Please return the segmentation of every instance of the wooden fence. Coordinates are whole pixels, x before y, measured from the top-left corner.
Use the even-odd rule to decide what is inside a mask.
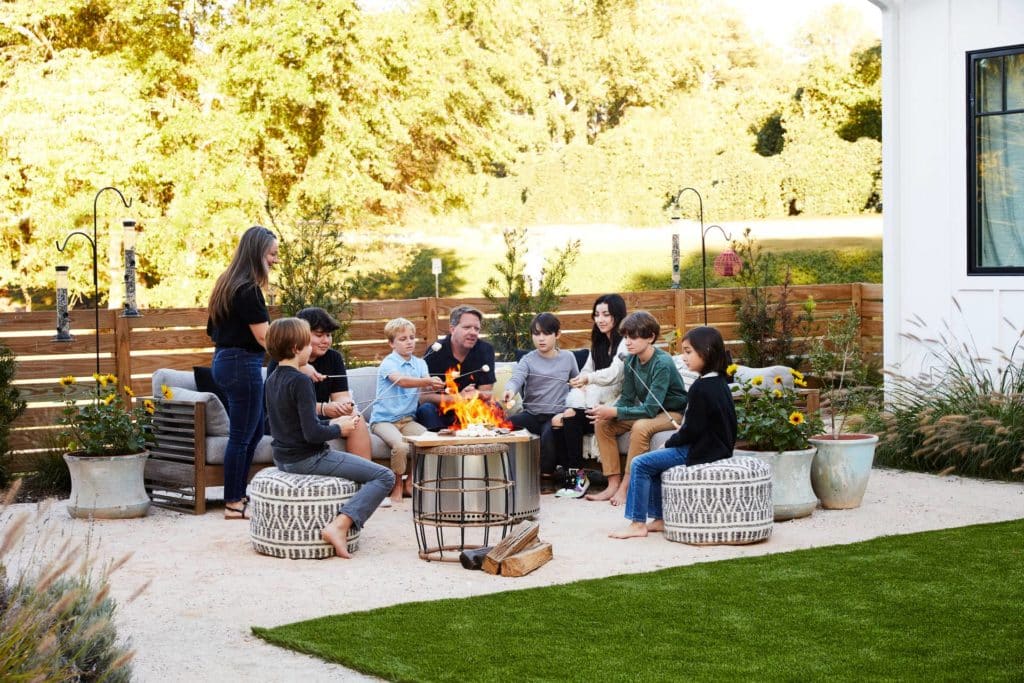
[[[96,368],[96,334],[92,309],[71,311],[72,342],[55,342],[55,312],[0,313],[0,340],[12,349],[17,365],[15,382],[29,407],[15,423],[9,443],[12,454],[11,471],[29,471],[35,451],[52,446],[57,430],[54,426],[61,407],[57,380],[66,374],[89,379]],[[211,363],[213,349],[205,331],[206,309],[185,309],[145,309],[139,318],[123,318],[118,310],[100,310],[99,358],[100,372],[117,374],[139,396],[151,394],[150,375],[158,368],[188,369]],[[342,352],[349,361],[376,362],[390,351],[383,333],[384,322],[395,317],[405,317],[415,323],[422,340],[432,340],[447,333],[449,311],[467,303],[491,315],[495,308],[484,298],[432,298],[359,302],[355,306]],[[880,358],[882,347],[882,285],[854,283],[850,284],[791,286],[789,304],[798,311],[810,295],[817,304],[811,335],[820,333],[827,319],[853,306],[861,317],[862,351]],[[664,330],[684,330],[703,323],[703,302],[701,289],[624,293],[629,311],[648,310],[659,320]],[[592,305],[597,294],[566,295],[557,311],[562,325],[562,348],[589,347]],[[708,324],[718,327],[737,357],[742,357],[742,345],[738,342],[736,303],[747,291],[741,288],[708,289]],[[422,355],[425,344],[418,346],[417,354]]]

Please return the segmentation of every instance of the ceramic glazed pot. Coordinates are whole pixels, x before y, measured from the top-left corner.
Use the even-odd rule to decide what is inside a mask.
[[[72,518],[85,518],[112,519],[141,517],[147,514],[150,503],[144,484],[144,473],[148,451],[135,454],[111,456],[91,456],[66,453],[63,457],[70,471],[72,487],[67,509]]]
[[[836,440],[830,435],[822,435],[808,439],[818,448],[811,469],[811,481],[813,489],[824,507],[830,509],[852,509],[861,505],[871,471],[875,449],[879,439],[877,435],[863,434],[841,434]]]
[[[755,457],[768,465],[772,471],[772,492],[774,521],[783,521],[805,517],[811,515],[818,501],[811,486],[810,472],[816,449],[812,447],[804,450],[773,452],[734,449],[734,455]]]

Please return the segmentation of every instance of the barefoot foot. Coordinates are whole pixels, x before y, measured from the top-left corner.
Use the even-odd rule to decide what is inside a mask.
[[[352,519],[345,515],[339,515],[332,523],[325,527],[321,532],[322,539],[333,547],[337,556],[346,559],[350,559],[351,555],[347,548],[347,533],[352,524]]]
[[[586,500],[593,501],[607,501],[613,498],[616,492],[617,487],[614,487],[610,484],[605,490],[598,493],[588,494],[585,496]]]
[[[609,538],[622,539],[646,537],[648,534],[647,524],[640,522],[633,522],[625,529],[609,533]]]
[[[664,521],[661,519],[657,519],[647,523],[646,527],[649,532],[664,532],[665,528]]]

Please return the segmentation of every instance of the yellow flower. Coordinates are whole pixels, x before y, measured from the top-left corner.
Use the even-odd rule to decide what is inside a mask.
[[[799,425],[803,423],[805,419],[804,415],[798,411],[794,411],[789,417],[789,422],[794,425]]]
[[[116,393],[111,392],[107,396],[102,399],[102,404],[109,406],[113,402],[116,397]]]
[[[106,387],[107,383],[106,376],[97,373],[93,373],[92,377],[96,382],[100,384],[101,387]]]
[[[153,401],[149,399],[145,399],[143,403],[144,408],[145,412],[152,416],[155,412],[156,405]]]
[[[730,377],[734,375],[738,369],[738,365],[734,363],[729,365],[726,369],[726,372]]]
[[[789,371],[791,375],[795,378],[802,380],[804,379],[804,375],[799,371],[795,369],[791,368],[790,367]]]
[[[111,384],[116,386],[117,380],[117,379],[116,375],[112,374],[107,374],[106,377],[107,382]]]
[[[173,399],[173,392],[166,384],[162,384],[160,388],[163,398],[169,400]]]
[[[773,397],[777,398],[781,398],[783,395],[782,391],[778,389],[775,389],[772,393]]]
[[[782,385],[783,384],[783,380],[781,376],[776,375],[773,379],[774,384],[778,385]]]
[[[751,383],[754,386],[759,386],[763,384],[764,380],[763,376],[754,376],[756,377],[752,378]]]
[[[64,387],[70,386],[75,384],[75,378],[73,375],[70,375],[59,378],[59,384]]]
[[[807,382],[801,378],[794,378],[794,383],[796,386],[803,387],[807,387]]]
[[[134,398],[135,396],[134,392],[132,390],[129,386],[125,385],[126,386],[123,386],[124,391],[130,398]]]

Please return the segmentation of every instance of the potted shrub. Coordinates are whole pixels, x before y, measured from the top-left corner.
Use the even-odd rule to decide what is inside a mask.
[[[793,388],[785,386],[782,377],[776,376],[770,383],[759,375],[734,386],[738,426],[737,445],[734,454],[759,458],[772,469],[773,510],[775,522],[809,516],[818,503],[810,484],[810,470],[816,449],[809,442],[809,436],[822,430],[818,415],[806,415],[799,407],[797,394]],[[805,386],[803,375],[795,370],[790,370],[797,386]],[[734,364],[727,370],[731,376],[737,371]]]
[[[879,440],[877,435],[847,432],[847,427],[851,415],[875,389],[867,384],[868,373],[870,369],[864,361],[860,347],[860,318],[852,307],[848,311],[829,320],[824,334],[812,343],[810,351],[810,363],[813,373],[821,378],[822,408],[827,411],[829,431],[809,439],[818,449],[810,472],[813,489],[825,508],[846,509],[858,507],[863,499],[873,462],[875,448]]]
[[[77,386],[74,376],[63,377],[59,382],[64,405],[58,423],[64,427],[60,437],[67,450],[63,457],[68,466],[72,484],[67,510],[72,517],[121,518],[145,516],[151,503],[144,486],[144,471],[148,453],[145,448],[146,433],[151,426],[156,403],[149,398],[133,406],[131,388],[124,386],[127,400],[117,392],[117,376],[94,374],[95,387],[85,392],[88,398],[82,399],[83,390]],[[162,389],[164,398],[173,398],[170,391],[165,385]]]

